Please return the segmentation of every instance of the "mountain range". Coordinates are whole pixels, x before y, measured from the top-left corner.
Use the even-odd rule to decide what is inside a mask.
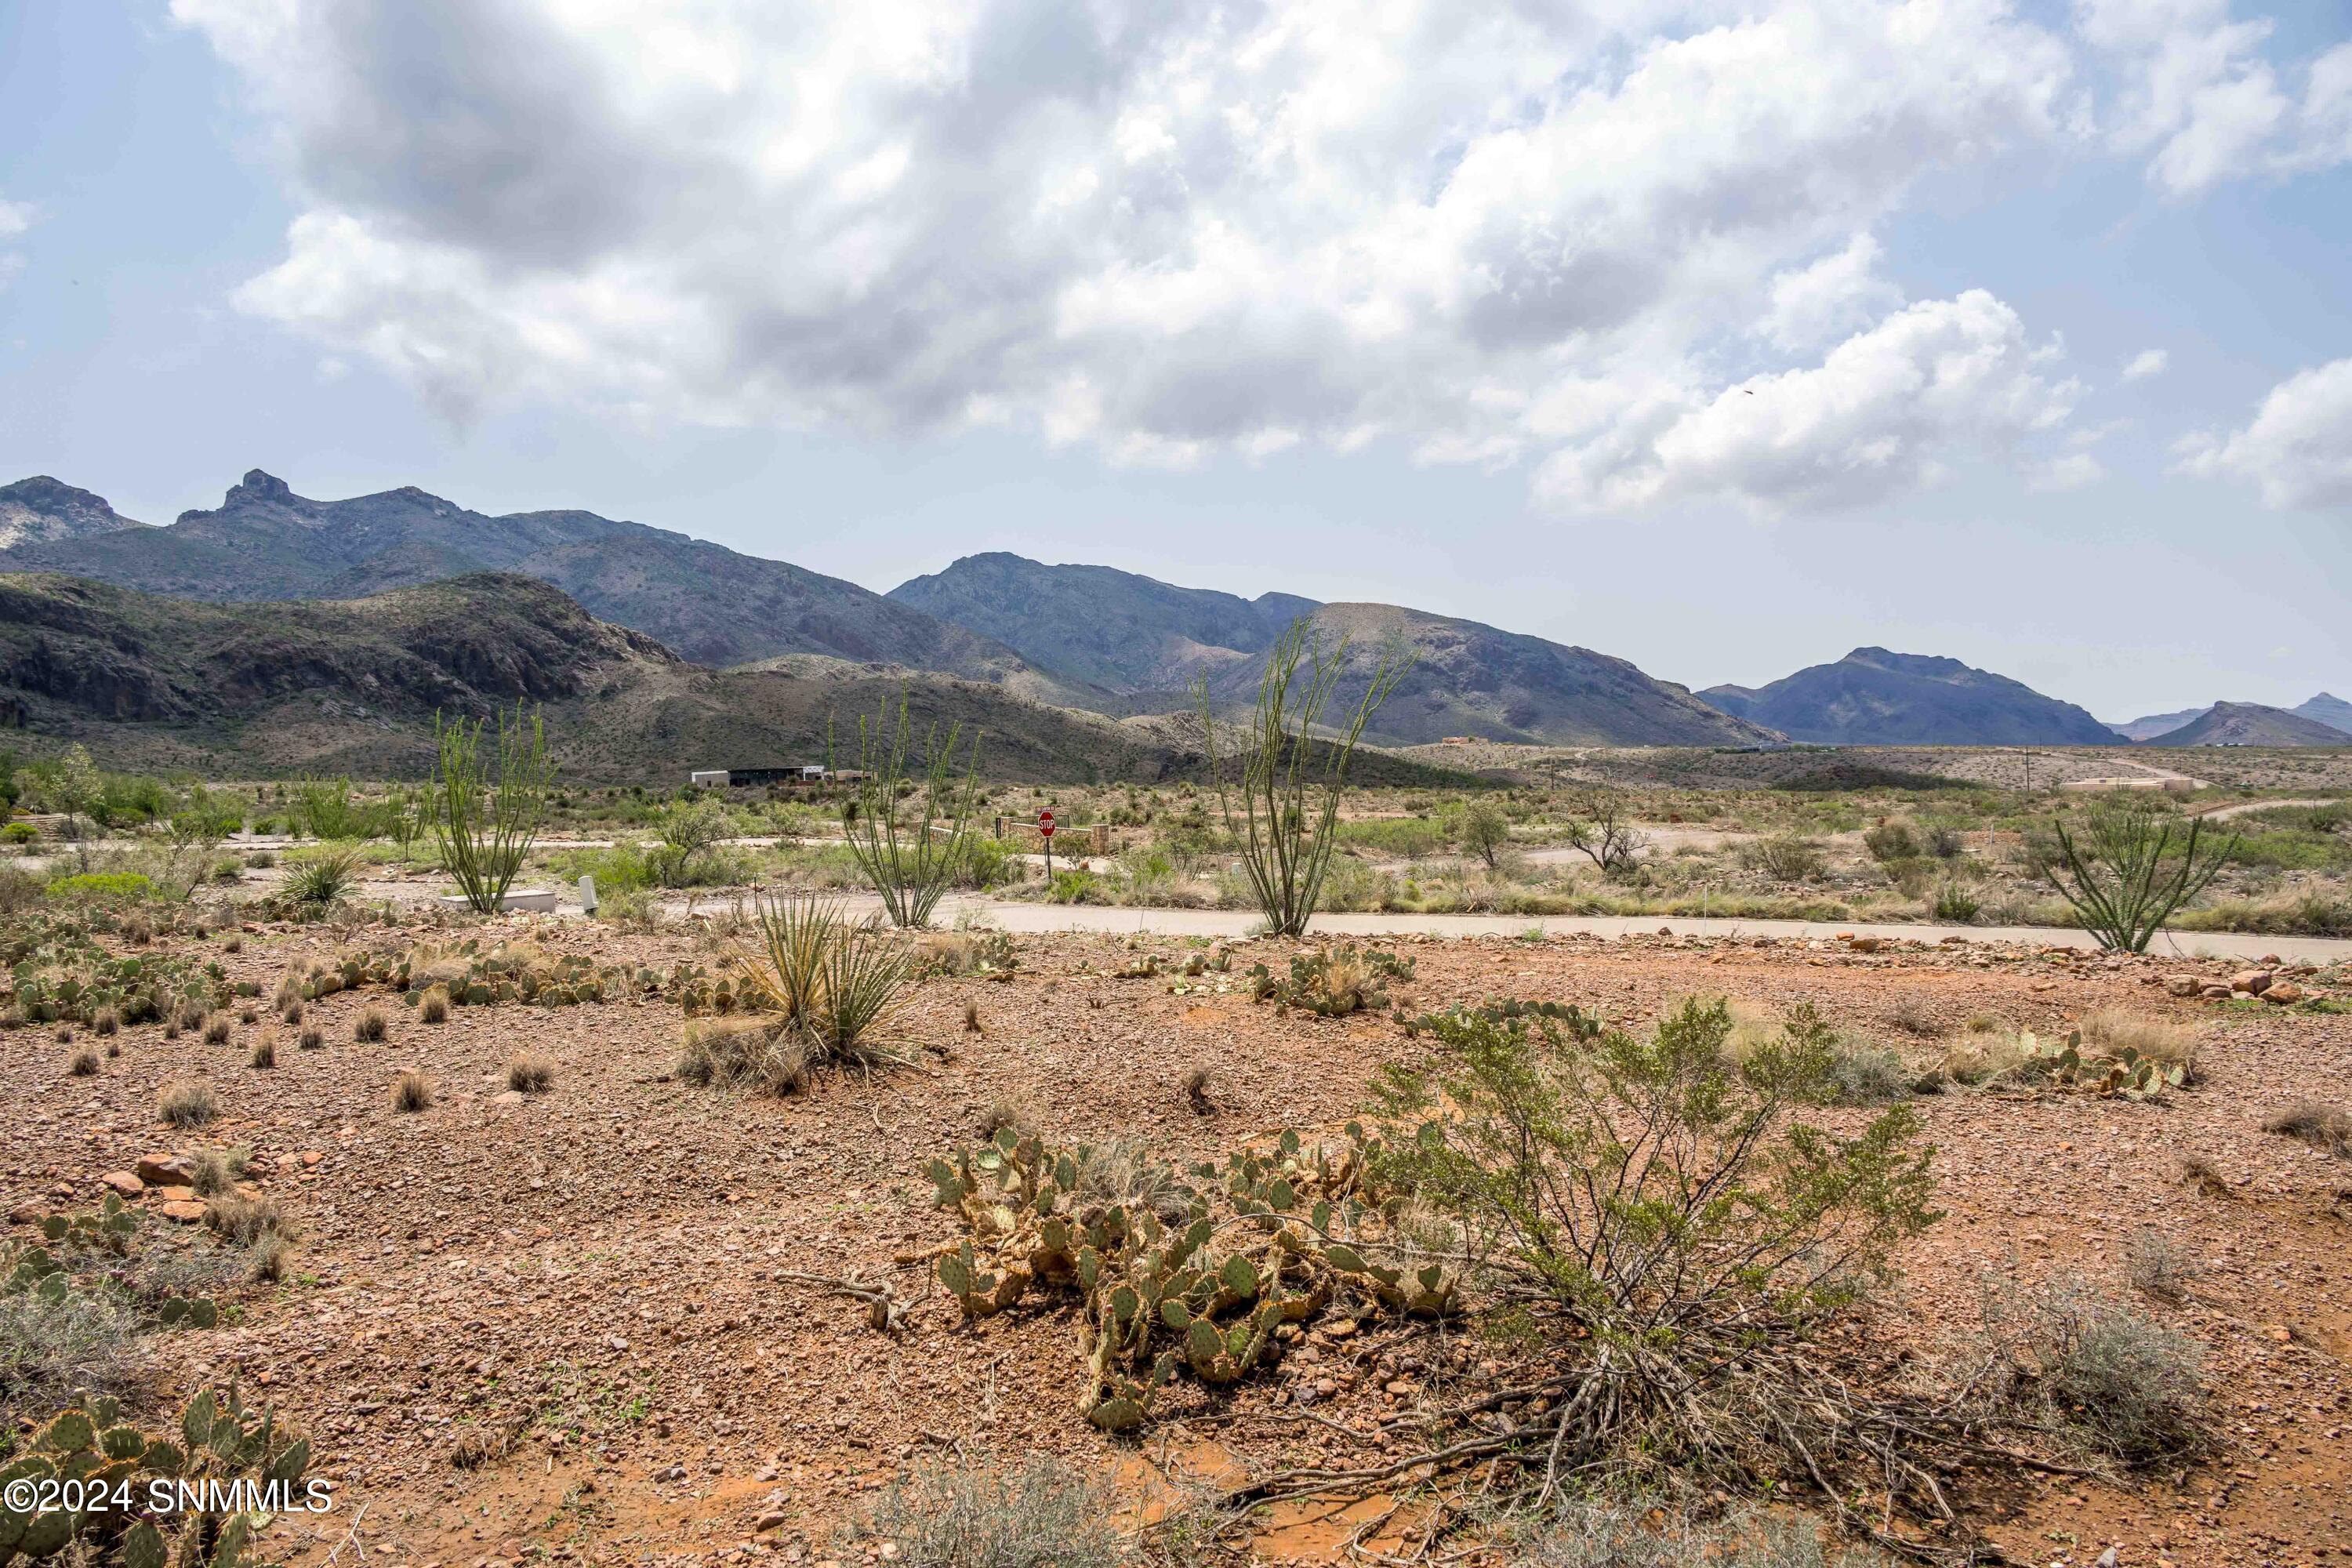
[[[2185,725],[2160,732],[2143,743],[2159,747],[2186,747],[2221,745],[2263,747],[2352,747],[2352,734],[2293,710],[2253,704],[2216,702]]]
[[[1698,695],[1722,710],[1776,731],[1797,742],[1826,744],[2101,745],[2116,743],[2116,734],[2081,708],[2045,696],[2017,681],[1946,658],[1894,653],[1880,647],[1860,647],[1835,662],[1811,667],[1756,689],[1727,684],[1703,689]]]
[[[33,644],[12,636],[0,721],[43,713],[216,730],[252,719],[221,694],[265,707],[261,667],[236,651],[257,647],[319,679],[320,692],[408,690],[498,668],[489,645],[432,651],[404,632],[403,657],[372,654],[341,675],[312,644],[277,646],[268,627],[407,625],[419,607],[455,603],[529,643],[558,616],[533,581],[572,605],[566,668],[610,663],[603,635],[638,634],[623,662],[637,673],[614,694],[663,692],[654,739],[727,732],[690,715],[715,700],[745,702],[744,743],[806,752],[805,712],[776,694],[786,687],[840,699],[848,688],[903,686],[936,712],[1024,711],[987,727],[1078,747],[1065,763],[1150,773],[1183,749],[1182,722],[1145,716],[1189,713],[1200,687],[1222,711],[1249,703],[1277,637],[1303,616],[1342,657],[1334,705],[1351,705],[1387,651],[1411,655],[1412,668],[1366,732],[1374,743],[1412,746],[1456,736],[1520,743],[1743,747],[1777,744],[2113,744],[2119,736],[2080,709],[1957,660],[1865,647],[1757,689],[1723,685],[1695,694],[1609,655],[1405,606],[1189,589],[1105,566],[1044,563],[1003,552],[971,555],[885,593],[651,526],[572,510],[485,515],[412,487],[339,500],[315,500],[255,468],[211,509],[191,510],[162,528],[123,518],[104,498],[42,475],[0,488],[0,574],[42,574],[41,602],[109,605],[111,631],[74,641],[49,613]],[[2352,705],[2324,694],[2275,722],[2249,709],[2209,729],[2310,745],[2329,721],[2352,724]],[[265,601],[299,606],[270,616],[208,622],[173,605],[251,605]],[[2147,735],[2190,730],[2222,706],[2133,721]],[[491,686],[507,696],[538,695],[521,655]],[[109,659],[147,629],[175,653]],[[452,582],[470,584],[456,601],[400,595]]]

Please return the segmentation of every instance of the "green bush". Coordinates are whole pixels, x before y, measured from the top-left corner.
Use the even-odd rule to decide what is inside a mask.
[[[20,846],[34,842],[38,837],[38,832],[31,824],[24,822],[10,822],[0,827],[0,844]]]
[[[119,872],[91,872],[60,878],[47,884],[47,896],[63,900],[138,900],[151,897],[154,890],[152,879],[143,874]]]

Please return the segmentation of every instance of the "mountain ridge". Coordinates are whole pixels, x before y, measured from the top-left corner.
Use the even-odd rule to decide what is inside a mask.
[[[1837,661],[1806,668],[1758,689],[1722,684],[1699,690],[1696,697],[1724,710],[1808,743],[1995,745],[2023,744],[2120,744],[2115,731],[2075,705],[2050,698],[2018,681],[1944,656],[1905,654],[1868,645],[1853,650]]]
[[[2221,745],[2263,747],[2352,747],[2352,735],[2289,710],[2255,704],[2216,702],[2188,724],[2164,732],[2140,744],[2166,748]]]

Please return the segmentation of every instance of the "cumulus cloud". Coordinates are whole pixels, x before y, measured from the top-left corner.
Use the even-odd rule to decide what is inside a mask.
[[[2135,382],[2160,375],[2168,366],[2168,353],[2165,350],[2153,348],[2140,352],[2126,364],[2121,374],[2125,382]]]
[[[1918,331],[1874,233],[1924,172],[2082,143],[2084,40],[2000,0],[1790,0],[1764,13],[1733,0],[1621,0],[1601,7],[1461,7],[1427,0],[876,0],[859,6],[766,0],[173,0],[240,75],[278,147],[299,205],[283,260],[240,290],[243,307],[404,377],[455,420],[508,398],[559,398],[662,419],[910,432],[998,426],[1146,463],[1389,440],[1430,461],[1540,464],[1554,496],[1724,491],[1772,506],[1920,479],[1955,451],[2012,439],[2012,421],[1936,398],[1939,372],[1849,384],[1892,405],[1808,419],[1780,384],[1898,348],[1878,334]],[[2099,58],[2127,61],[2136,85],[2116,134],[2197,183],[2236,158],[2230,114],[2197,94],[2247,79],[2247,42],[2199,0],[2167,0],[2181,12],[2169,34],[2095,6]],[[1704,417],[1720,398],[1769,394],[1803,447],[1875,429],[1887,447],[1767,461]],[[1987,296],[1913,306],[1936,321],[2001,322],[1994,359],[2024,366],[2022,326]],[[2036,409],[2064,402],[2040,374],[2020,368]]]
[[[25,232],[31,226],[35,219],[35,210],[30,205],[0,199],[0,238],[13,237]]]
[[[2276,510],[2352,507],[2352,357],[2298,373],[2277,385],[2266,395],[2249,426],[2231,433],[2200,433],[2185,438],[2179,447],[2179,470],[2197,477],[2234,479],[2256,485],[2264,505]]]
[[[1637,402],[1617,427],[1545,462],[1538,481],[1548,493],[1572,506],[1613,508],[1688,497],[1738,498],[1771,509],[1854,505],[1941,478],[1955,451],[2003,452],[2064,420],[2082,388],[2049,374],[2055,347],[2032,344],[2016,312],[1989,293],[1973,289],[1955,299],[1915,303],[1834,347],[1818,366],[1757,377],[1716,394]]]

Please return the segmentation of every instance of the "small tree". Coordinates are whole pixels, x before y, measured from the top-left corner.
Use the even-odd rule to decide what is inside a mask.
[[[705,856],[730,833],[730,824],[724,807],[714,802],[679,802],[667,809],[659,828],[661,842],[647,857],[647,867],[656,884],[664,888],[680,888],[691,885]]]
[[[1315,910],[1336,843],[1336,824],[1349,764],[1365,725],[1411,668],[1412,658],[1392,643],[1381,649],[1362,696],[1345,723],[1321,742],[1315,738],[1346,664],[1349,643],[1346,637],[1328,649],[1308,618],[1300,617],[1270,647],[1254,712],[1230,762],[1220,755],[1219,731],[1204,678],[1193,690],[1204,733],[1209,769],[1228,834],[1237,841],[1243,866],[1270,935],[1303,936]]]
[[[298,782],[289,815],[297,832],[321,841],[362,840],[374,836],[382,814],[362,802],[353,800],[352,781],[347,776],[330,780],[307,777]]]
[[[1612,791],[1597,789],[1581,794],[1572,801],[1567,832],[1570,846],[1584,853],[1601,872],[1613,875],[1631,869],[1646,841],[1645,836],[1624,820],[1622,797]]]
[[[383,827],[404,860],[412,857],[416,840],[424,830],[430,802],[424,793],[411,786],[394,784],[389,790],[382,812]]]
[[[923,750],[924,774],[919,786],[906,776],[912,728],[903,689],[894,722],[887,701],[871,725],[861,716],[857,793],[844,805],[844,827],[850,851],[880,896],[891,924],[912,928],[928,927],[934,910],[970,855],[978,805],[977,767],[980,735],[972,736],[961,783],[953,779],[953,755],[960,740],[960,724],[948,727],[943,742],[936,724],[928,733]]]
[[[436,711],[436,728],[440,757],[430,807],[443,862],[474,911],[495,914],[520,870],[546,814],[554,766],[546,745],[542,721],[535,710],[526,721],[520,700],[511,713],[498,713],[495,778],[480,747],[485,721],[444,722]]]
[[[2235,837],[2214,841],[2201,818],[2189,817],[2183,831],[2179,819],[2145,801],[2113,801],[2091,809],[2078,837],[2061,820],[2053,820],[2059,855],[2042,868],[2053,885],[2074,909],[2085,930],[2108,950],[2144,953],[2151,938],[2180,906],[2204,889],[2237,850]]]
[[[1503,812],[1490,801],[1481,799],[1472,804],[1464,816],[1460,835],[1460,844],[1465,852],[1475,855],[1492,870],[1498,868],[1502,852],[1510,843],[1509,823]]]
[[[166,896],[184,900],[190,898],[210,870],[212,856],[222,841],[243,823],[242,805],[199,784],[191,784],[177,809],[166,819],[163,852],[154,883]]]
[[[75,845],[80,870],[86,874],[91,868],[91,840],[96,826],[95,819],[105,798],[105,783],[87,749],[77,743],[68,748],[59,760],[53,777],[46,783],[43,792],[48,803],[65,817],[65,830]]]

